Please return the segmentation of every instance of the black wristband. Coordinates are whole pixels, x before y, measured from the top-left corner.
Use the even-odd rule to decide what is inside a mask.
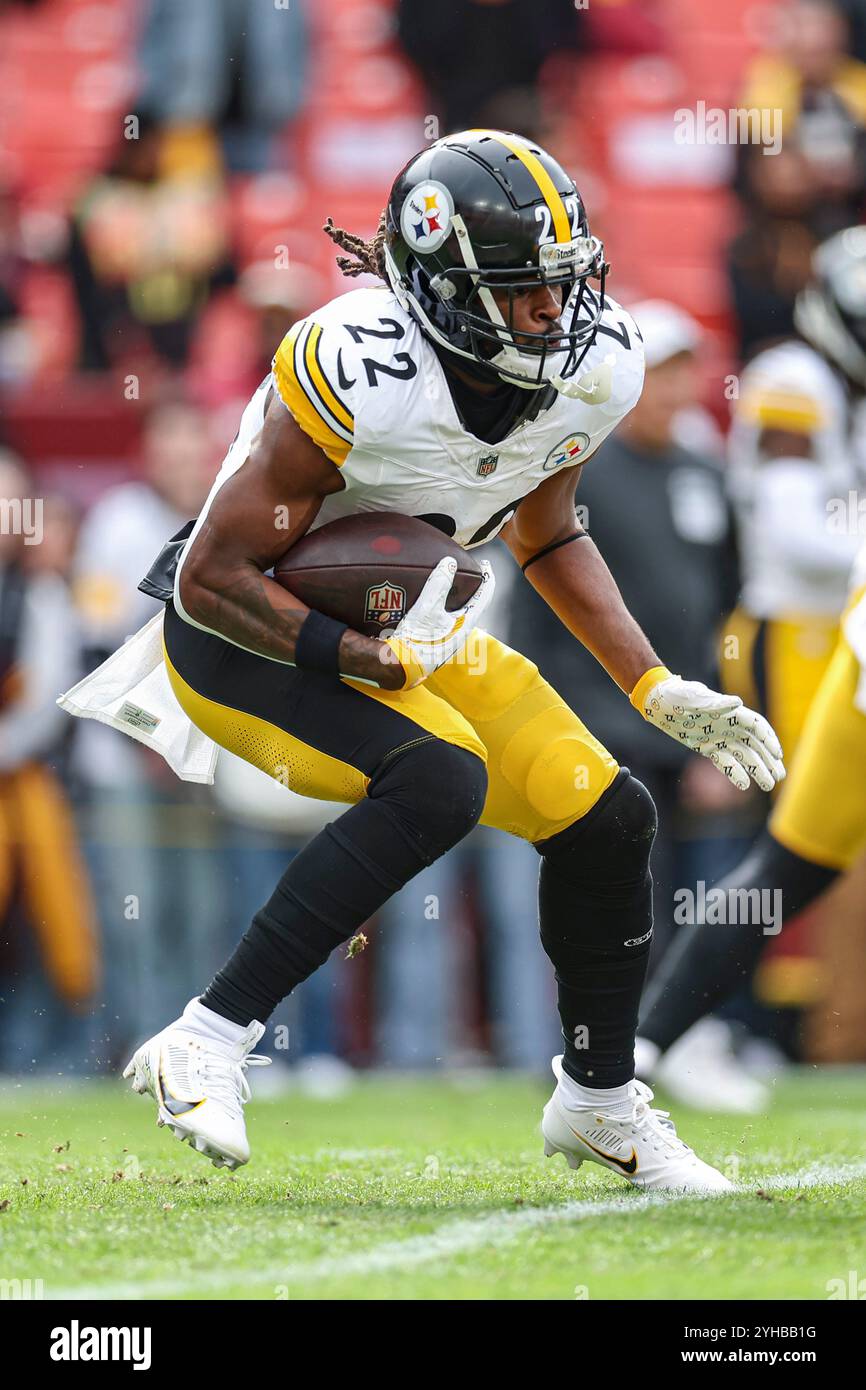
[[[339,675],[339,648],[342,635],[348,629],[346,625],[313,610],[309,612],[300,629],[296,640],[294,665],[299,668],[334,675]]]
[[[551,543],[541,549],[528,559],[522,566],[522,571],[525,575],[527,568],[536,561],[550,553],[574,540],[582,538],[587,534],[585,531],[576,531],[567,537]]]

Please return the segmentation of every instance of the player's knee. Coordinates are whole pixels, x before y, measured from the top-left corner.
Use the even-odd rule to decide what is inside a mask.
[[[476,825],[482,813],[487,791],[487,771],[484,761],[473,752],[440,739],[430,739],[396,754],[371,783],[370,795],[388,797],[403,828],[420,841],[430,862],[464,838]]]
[[[655,803],[647,788],[624,768],[597,805],[583,817],[557,835],[537,846],[546,863],[566,877],[578,882],[590,877],[599,886],[605,883],[622,884],[644,880],[648,873],[650,855],[658,824]]]
[[[570,961],[577,969],[588,949],[630,960],[649,951],[652,932],[650,854],[656,827],[655,804],[645,787],[623,769],[616,781],[587,816],[537,847],[542,854],[539,893],[542,944],[560,969]]]
[[[560,732],[546,739],[525,770],[525,795],[528,803],[550,826],[582,818],[591,810],[598,797],[598,788],[610,779],[615,766],[606,750],[599,744],[579,733]]]
[[[473,752],[441,740],[419,746],[410,761],[416,800],[427,825],[445,847],[456,844],[475,827],[482,813],[488,785],[487,771],[484,761]]]

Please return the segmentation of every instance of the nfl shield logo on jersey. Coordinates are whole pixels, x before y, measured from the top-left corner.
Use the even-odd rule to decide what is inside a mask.
[[[490,454],[479,457],[477,465],[477,476],[482,477],[488,477],[494,472],[497,466],[499,458],[499,454]]]
[[[365,621],[377,623],[383,627],[398,623],[404,615],[406,608],[406,594],[405,589],[388,581],[383,582],[367,589],[365,609]]]

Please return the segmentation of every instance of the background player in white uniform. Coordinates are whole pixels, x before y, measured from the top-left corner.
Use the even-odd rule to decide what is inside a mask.
[[[815,253],[814,280],[797,302],[797,325],[810,342],[785,342],[759,355],[744,374],[742,398],[731,443],[742,494],[749,499],[746,599],[755,617],[765,620],[777,651],[767,668],[794,751],[790,777],[776,799],[767,830],[748,857],[716,886],[725,893],[743,895],[758,888],[779,890],[786,921],[812,903],[866,848],[866,551],[858,502],[864,446],[862,401],[866,380],[866,228],[856,227],[835,235]],[[769,940],[760,923],[749,919],[712,930],[707,924],[684,928],[648,991],[638,1048],[639,1072],[675,1085],[678,1070],[666,1068],[663,1056],[700,1017],[724,1001],[752,972]],[[825,636],[819,648],[796,650],[810,631]]]
[[[857,483],[859,384],[847,380],[841,368],[805,339],[786,339],[759,352],[742,372],[732,411],[727,474],[737,518],[743,585],[737,607],[725,622],[719,657],[723,687],[762,711],[777,732],[789,761],[795,754],[805,718],[834,652],[858,538],[855,530],[832,517],[833,508],[845,507]],[[666,1055],[653,1074],[677,1100],[700,1107],[748,1112],[762,1109],[769,1102],[769,1090],[742,1068],[731,1051],[729,1029],[716,1022],[689,1031]],[[805,918],[764,954],[753,988],[762,1002],[790,1008],[805,1007],[812,978],[810,924]],[[815,285],[800,298],[798,316],[820,346],[831,320],[826,309],[821,265],[842,265],[841,240],[835,237],[817,256]]]
[[[730,1184],[689,1150],[633,1077],[634,1027],[652,929],[649,864],[656,814],[647,790],[612,758],[526,659],[480,632],[472,660],[456,660],[492,592],[491,572],[463,609],[445,611],[455,562],[443,559],[392,636],[371,640],[309,609],[266,576],[270,565],[318,520],[374,508],[421,516],[468,547],[500,533],[527,575],[574,635],[589,646],[642,715],[711,759],[739,786],[771,788],[783,774],[779,744],[766,722],[739,702],[669,673],[631,618],[599,553],[575,522],[574,487],[580,467],[638,396],[643,371],[639,336],[630,318],[605,302],[606,265],[573,182],[549,155],[514,134],[472,130],[438,142],[409,162],[394,184],[378,236],[370,245],[331,228],[334,239],[356,256],[344,269],[377,273],[390,287],[345,295],[293,329],[276,353],[273,372],[245,412],[238,438],[183,554],[164,621],[166,665],[177,702],[202,732],[305,793],[352,804],[297,855],[225,967],[176,1022],[138,1049],[126,1073],[157,1100],[159,1120],[218,1163],[236,1167],[250,1156],[243,1125],[244,1067],[274,1005],[360,927],[393,892],[482,821],[532,841],[540,855],[540,935],[556,970],[565,1054],[553,1062],[558,1084],[543,1119],[546,1152],[600,1163],[640,1186],[719,1191]]]

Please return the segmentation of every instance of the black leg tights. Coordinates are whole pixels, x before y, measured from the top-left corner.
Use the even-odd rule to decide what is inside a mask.
[[[634,1075],[634,1041],[640,996],[644,981],[652,934],[652,880],[648,865],[656,827],[655,806],[646,788],[623,768],[615,782],[587,815],[556,836],[536,846],[542,856],[539,897],[541,941],[555,968],[564,1042],[564,1069],[576,1082],[601,1090],[627,1083]]]
[[[715,924],[706,922],[681,926],[671,947],[649,985],[639,1033],[664,1051],[702,1017],[717,1007],[751,976],[770,937],[764,931],[765,922],[753,920],[759,914],[745,910],[739,914],[748,920]],[[746,894],[779,890],[783,922],[813,903],[837,877],[836,871],[812,863],[788,851],[766,831],[743,862],[715,886],[714,895],[721,889],[729,902],[748,904]]]
[[[239,1025],[266,1020],[280,1000],[321,965],[333,949],[346,940],[403,885],[471,831],[482,811],[486,790],[486,769],[475,754],[432,737],[386,758],[370,785],[368,795],[315,837],[295,856],[266,905],[258,912],[234,953],[202,996],[203,1004]]]

